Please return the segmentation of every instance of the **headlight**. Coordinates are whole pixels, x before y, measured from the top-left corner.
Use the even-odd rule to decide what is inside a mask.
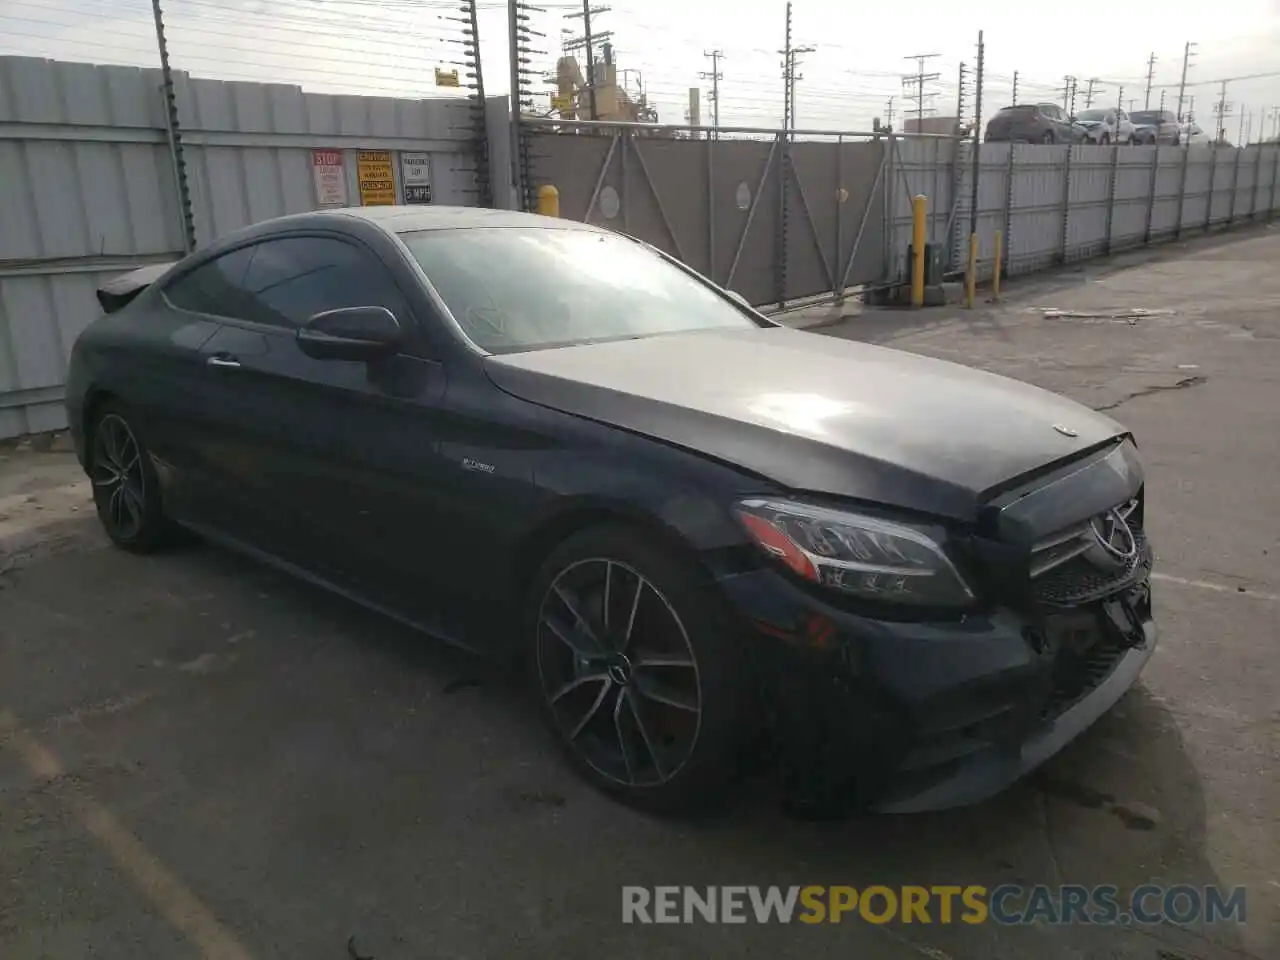
[[[969,603],[974,595],[936,541],[923,531],[907,525],[806,504],[775,500],[753,499],[737,503],[736,512],[750,535],[762,549],[805,579],[864,599],[928,606],[959,606]]]

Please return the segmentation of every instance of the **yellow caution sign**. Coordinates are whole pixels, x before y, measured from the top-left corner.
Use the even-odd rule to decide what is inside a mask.
[[[378,205],[394,205],[396,201],[395,181],[390,151],[359,151],[357,162],[358,186],[361,205],[367,206]]]

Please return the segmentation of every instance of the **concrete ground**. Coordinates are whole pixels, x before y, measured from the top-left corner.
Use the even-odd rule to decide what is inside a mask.
[[[568,774],[507,679],[382,620],[237,557],[200,545],[145,559],[110,550],[97,530],[85,486],[67,452],[0,448],[0,958],[215,958],[779,957],[1213,960],[1280,955],[1280,664],[1280,231],[1259,230],[1131,258],[1132,267],[1094,266],[1009,287],[1006,302],[977,309],[866,312],[820,331],[952,359],[1034,382],[1106,410],[1136,431],[1149,469],[1148,525],[1158,551],[1161,645],[1138,688],[1032,780],[977,808],[935,815],[812,824],[785,819],[763,785],[750,785],[723,816],[696,823],[657,822],[604,800]],[[619,921],[622,884],[887,884],[1112,883],[1125,889],[1146,882],[1248,887],[1247,925],[1135,927],[963,925],[625,926]]]

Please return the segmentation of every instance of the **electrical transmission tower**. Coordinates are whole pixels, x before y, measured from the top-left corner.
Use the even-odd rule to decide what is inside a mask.
[[[925,61],[940,56],[939,54],[926,54],[922,55],[911,55],[903,58],[917,61],[918,69],[915,74],[903,75],[903,85],[909,93],[913,87],[915,91],[916,109],[918,128],[917,132],[922,132],[924,114],[926,109],[925,104],[926,100],[937,94],[933,93],[926,95],[925,90],[925,84],[938,80],[940,76],[938,72],[927,73],[925,69]]]
[[[1178,123],[1184,122],[1183,111],[1187,74],[1194,48],[1197,45],[1193,42],[1188,41],[1185,46],[1178,97]],[[1186,122],[1190,122],[1189,116]]]
[[[1153,51],[1148,60],[1148,69],[1146,79],[1146,87],[1144,103],[1144,110],[1150,110],[1150,98],[1154,75],[1155,64],[1157,60],[1155,53]]]
[[[585,51],[586,61],[584,73],[584,84],[588,95],[589,111],[589,120],[599,120],[597,98],[596,69],[594,55],[594,42],[607,40],[612,36],[610,31],[593,34],[591,19],[593,15],[609,12],[610,7],[591,7],[588,0],[583,0],[583,7],[581,12],[566,13],[565,19],[583,18],[583,36],[568,39],[562,46],[566,52],[581,48]]]
[[[704,57],[710,58],[712,62],[712,70],[708,72],[699,72],[700,79],[709,79],[712,83],[712,89],[709,96],[712,106],[712,139],[719,139],[719,108],[720,100],[718,90],[719,81],[724,77],[719,68],[719,61],[724,55],[722,50],[716,49],[711,51],[704,52]]]

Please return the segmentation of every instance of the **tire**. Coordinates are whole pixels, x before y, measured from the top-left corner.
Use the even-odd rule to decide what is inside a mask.
[[[1104,133],[1099,141],[1099,145],[1104,146],[1109,146],[1111,142],[1110,134]]]
[[[550,553],[529,588],[521,625],[528,658],[528,682],[547,727],[575,770],[593,786],[629,805],[658,814],[689,814],[721,800],[738,767],[744,746],[755,731],[750,719],[750,674],[728,617],[709,581],[691,561],[637,529],[619,524],[587,529],[567,539]]]
[[[1057,141],[1053,131],[1046,131],[1042,138],[1042,143],[1048,145],[1054,144]]]
[[[171,527],[163,512],[159,482],[146,447],[139,437],[130,415],[123,405],[111,400],[96,410],[88,431],[86,470],[91,480],[95,505],[103,529],[115,545],[130,552],[148,553],[163,545],[171,534]]]

